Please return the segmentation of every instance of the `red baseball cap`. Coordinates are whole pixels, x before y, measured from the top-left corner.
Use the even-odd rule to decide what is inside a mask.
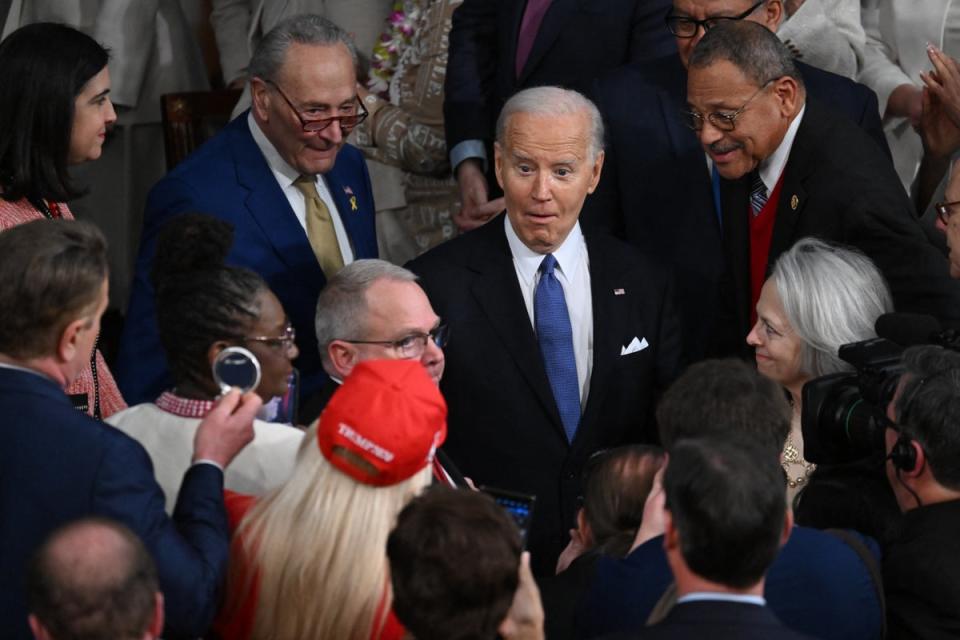
[[[317,437],[320,450],[331,464],[359,482],[376,486],[388,486],[404,481],[431,463],[436,449],[445,441],[447,430],[447,406],[438,388],[420,362],[416,360],[372,360],[359,363],[333,395],[320,417]]]

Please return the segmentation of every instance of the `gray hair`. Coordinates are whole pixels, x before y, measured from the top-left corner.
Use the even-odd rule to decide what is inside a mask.
[[[788,321],[803,344],[801,356],[801,371],[814,377],[853,369],[838,357],[840,345],[876,337],[874,325],[879,316],[893,310],[892,298],[884,278],[871,260],[858,251],[827,243],[814,238],[803,238],[779,257],[770,276],[778,292]]]
[[[347,47],[356,69],[358,59],[355,45],[350,35],[344,30],[331,21],[321,16],[310,14],[294,15],[283,20],[267,33],[259,42],[248,66],[248,76],[274,81],[285,59],[287,51],[292,44],[298,44],[324,46],[333,46],[340,43]]]
[[[330,373],[330,363],[326,347],[335,339],[362,339],[366,333],[367,302],[365,295],[368,288],[376,281],[382,279],[404,282],[414,282],[418,279],[415,273],[380,259],[361,259],[353,262],[342,269],[329,280],[319,295],[315,317],[315,329],[321,357],[324,366]]]
[[[689,68],[703,68],[720,61],[728,61],[736,67],[749,79],[759,87],[775,79],[787,76],[793,78],[801,88],[805,84],[794,62],[793,55],[787,47],[776,35],[763,25],[746,20],[724,20],[707,32],[694,49],[689,61]]]
[[[501,146],[505,146],[506,130],[510,116],[520,113],[524,113],[545,116],[556,116],[576,114],[586,112],[590,120],[590,141],[588,149],[591,160],[595,160],[598,154],[604,147],[604,126],[602,116],[594,103],[579,92],[554,86],[542,86],[522,90],[511,97],[502,108],[496,124],[496,140]]]

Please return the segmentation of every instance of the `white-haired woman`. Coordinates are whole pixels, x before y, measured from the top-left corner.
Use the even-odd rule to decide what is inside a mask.
[[[257,502],[246,496],[227,496],[232,526],[239,520],[235,533],[227,589],[227,602],[215,628],[221,637],[233,640],[268,638],[275,640],[399,640],[406,633],[391,612],[392,596],[386,558],[386,540],[400,510],[432,481],[432,454],[446,436],[446,405],[439,391],[418,361],[383,360],[360,363],[335,393],[318,421],[309,429],[300,448],[292,475],[286,484]]]
[[[800,425],[802,387],[808,380],[829,374],[853,369],[838,357],[840,345],[876,337],[874,326],[876,319],[893,308],[891,295],[884,279],[872,261],[861,253],[812,238],[803,238],[779,257],[770,276],[764,284],[757,305],[757,322],[745,340],[754,347],[758,372],[782,384],[790,396],[794,411],[792,425],[783,453],[783,465],[788,478],[788,496],[791,501],[805,485],[814,468],[803,456],[803,444]]]

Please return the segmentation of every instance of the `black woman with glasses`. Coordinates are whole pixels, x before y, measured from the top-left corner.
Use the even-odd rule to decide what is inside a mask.
[[[237,118],[160,181],[152,190],[147,205],[135,279],[117,366],[119,385],[130,402],[150,401],[173,383],[159,340],[150,272],[159,228],[177,214],[198,210],[230,223],[236,232],[226,263],[255,271],[265,280],[289,316],[299,354],[295,363],[301,375],[301,390],[309,396],[326,382],[313,329],[315,301],[326,281],[352,260],[378,257],[370,179],[361,153],[344,140],[367,115],[357,95],[355,52],[347,34],[328,20],[315,16],[298,16],[282,22],[262,39],[249,65],[253,101],[251,110]]]
[[[223,261],[234,239],[230,224],[203,214],[186,214],[176,217],[161,230],[152,277],[157,293],[159,333],[175,382],[152,402],[137,405],[108,418],[108,422],[140,442],[150,455],[157,480],[165,493],[167,513],[172,513],[184,473],[190,465],[194,438],[200,420],[210,411],[222,390],[212,374],[216,356],[227,347],[243,347],[255,356],[260,366],[260,381],[255,390],[268,408],[271,399],[287,394],[297,350],[295,337],[279,301],[259,275],[244,268],[226,266]],[[258,419],[254,421],[254,440],[240,452],[225,472],[225,487],[235,491],[258,495],[282,484],[289,476],[304,432],[292,426]]]

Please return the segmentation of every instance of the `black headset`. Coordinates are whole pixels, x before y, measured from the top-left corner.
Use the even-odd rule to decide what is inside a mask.
[[[914,440],[906,434],[901,433],[887,457],[897,471],[909,472],[914,470],[917,464],[917,454],[916,450],[912,444]]]

